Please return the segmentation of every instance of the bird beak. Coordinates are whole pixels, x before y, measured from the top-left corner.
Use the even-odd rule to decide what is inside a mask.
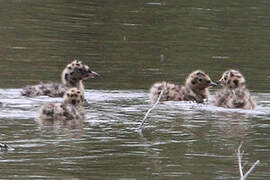
[[[212,86],[217,86],[217,83],[211,81],[210,84],[210,86],[214,87]]]
[[[98,77],[101,76],[97,73],[93,71],[89,72],[89,77],[92,78]]]

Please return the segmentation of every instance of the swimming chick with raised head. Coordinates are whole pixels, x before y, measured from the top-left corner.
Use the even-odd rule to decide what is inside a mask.
[[[78,60],[74,60],[74,61],[67,65],[65,69],[63,70],[62,75],[62,84],[60,83],[56,83],[52,82],[46,83],[41,82],[40,84],[36,85],[31,85],[24,87],[21,93],[24,96],[32,97],[46,95],[46,96],[55,97],[63,97],[64,94],[67,89],[75,87],[84,92],[84,87],[82,81],[91,78],[95,78],[93,77],[99,76],[99,74],[91,70],[89,67]]]
[[[186,80],[185,85],[182,86],[166,82],[158,82],[152,85],[150,89],[150,98],[152,103],[156,102],[162,90],[164,90],[163,94],[161,98],[161,101],[194,101],[198,103],[203,103],[206,98],[207,100],[209,96],[209,92],[208,88],[216,85],[210,78],[207,74],[200,70],[196,70],[189,74],[189,75]]]
[[[214,105],[222,107],[231,108],[254,109],[256,105],[256,103],[254,100],[251,96],[248,89],[247,89],[245,85],[246,81],[243,75],[238,71],[231,69],[224,72],[221,78],[218,82],[223,88],[221,90],[217,91],[214,100]]]

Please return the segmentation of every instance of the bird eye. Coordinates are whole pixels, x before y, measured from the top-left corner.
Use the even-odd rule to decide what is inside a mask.
[[[82,72],[83,70],[84,69],[80,68],[79,67],[78,72]]]

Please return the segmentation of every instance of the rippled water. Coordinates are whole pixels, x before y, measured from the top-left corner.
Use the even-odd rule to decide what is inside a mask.
[[[20,96],[20,89],[2,89],[0,92],[3,105],[1,109],[0,118],[1,139],[16,150],[11,152],[1,152],[0,157],[0,162],[6,164],[1,167],[2,177],[11,178],[64,178],[115,179],[161,179],[165,178],[204,179],[237,179],[238,173],[235,151],[242,140],[245,144],[244,148],[246,153],[243,160],[247,161],[246,166],[250,166],[253,161],[260,159],[262,163],[254,172],[252,176],[263,179],[270,176],[267,166],[270,162],[269,155],[270,99],[270,95],[263,93],[254,93],[259,106],[254,110],[233,110],[215,107],[210,104],[200,105],[190,102],[167,102],[159,104],[150,114],[146,122],[145,130],[140,134],[137,130],[144,115],[149,108],[148,92],[143,90],[134,90],[130,91],[120,90],[87,90],[86,97],[90,104],[86,108],[86,119],[82,122],[73,122],[66,124],[43,124],[36,119],[38,110],[42,104],[62,100],[58,98],[41,97],[35,98],[27,98]]]
[[[14,151],[0,152],[0,163],[1,179],[138,179],[186,179],[190,180],[229,179],[239,179],[239,171],[235,152],[241,142],[243,142],[245,172],[257,159],[262,161],[248,179],[269,179],[270,127],[270,55],[269,51],[270,37],[270,10],[270,2],[266,0],[256,1],[248,1],[236,0],[232,1],[140,0],[82,0],[78,1],[64,0],[1,0],[0,5],[0,103],[0,141],[14,147]],[[255,110],[225,109],[208,104],[200,105],[189,102],[167,102],[159,104],[149,115],[142,133],[137,131],[146,111],[150,108],[148,93],[148,89],[153,82],[163,80],[182,83],[190,72],[196,69],[201,69],[207,72],[213,80],[219,79],[223,71],[232,68],[239,69],[246,77],[248,87],[259,104]],[[38,97],[34,98],[22,97],[19,92],[23,86],[41,81],[60,81],[60,74],[65,65],[75,58],[79,58],[103,77],[85,81],[87,105],[85,120],[51,124],[40,122],[37,118],[39,107],[48,102],[61,101],[61,98]],[[216,89],[211,89],[212,95]]]

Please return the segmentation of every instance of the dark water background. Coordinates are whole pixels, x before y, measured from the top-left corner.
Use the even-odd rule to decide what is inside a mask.
[[[0,110],[0,139],[16,149],[12,152],[0,152],[0,170],[2,179],[123,179],[239,179],[239,173],[235,151],[242,140],[243,142],[245,167],[249,168],[258,158],[262,162],[251,175],[249,179],[269,179],[270,154],[270,55],[269,51],[270,37],[270,1],[264,0],[257,1],[245,0],[226,1],[172,0],[163,1],[155,0],[42,0],[0,0],[0,102],[4,103]],[[248,86],[259,105],[254,111],[229,110],[208,105],[198,105],[190,103],[172,102],[160,104],[149,116],[144,133],[139,135],[136,130],[149,106],[148,89],[153,82],[163,80],[182,83],[191,71],[201,69],[208,73],[213,80],[217,80],[223,72],[230,68],[238,69],[246,76]],[[86,121],[67,124],[46,125],[36,122],[37,112],[42,104],[62,100],[47,97],[27,98],[20,96],[20,88],[28,84],[34,84],[40,81],[60,81],[61,70],[74,58],[78,58],[91,66],[93,70],[101,74],[101,78],[89,80],[85,84],[87,89],[86,96],[90,104],[86,109]]]

